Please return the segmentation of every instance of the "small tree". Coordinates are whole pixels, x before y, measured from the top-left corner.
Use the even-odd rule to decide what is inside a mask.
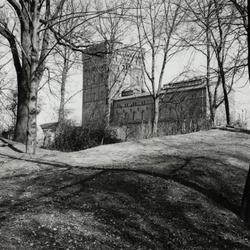
[[[70,71],[73,67],[79,64],[80,60],[80,53],[73,50],[68,46],[60,45],[56,45],[52,53],[52,60],[51,64],[53,64],[51,67],[53,68],[52,73],[52,80],[56,82],[60,85],[60,100],[58,114],[58,125],[60,126],[65,120],[65,104],[69,101],[66,98],[66,86]],[[61,12],[60,21],[58,25],[58,29],[60,33],[64,34],[64,39],[70,39],[70,36],[72,36],[71,30],[78,25],[78,19],[73,17],[75,12],[83,11],[87,11],[87,7],[84,8],[81,4],[77,4],[72,0],[65,2],[65,8]],[[85,33],[83,38],[87,40],[87,38],[92,34],[88,34],[88,31],[84,32],[85,28],[84,23],[80,31]],[[67,22],[63,22],[64,16],[73,16]]]

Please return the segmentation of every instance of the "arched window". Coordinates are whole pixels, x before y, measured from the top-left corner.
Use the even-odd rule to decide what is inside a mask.
[[[142,110],[141,113],[141,119],[143,122],[144,118],[144,110]]]
[[[136,76],[136,83],[138,87],[139,85],[139,76]]]

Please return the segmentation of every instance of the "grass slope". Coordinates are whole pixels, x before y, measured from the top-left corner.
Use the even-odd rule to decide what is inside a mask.
[[[37,249],[250,249],[250,233],[246,230],[238,216],[240,201],[250,159],[250,135],[216,130],[180,135],[102,146],[88,150],[71,153],[41,150],[36,157],[31,157],[7,147],[5,143],[0,144],[0,249],[18,249],[22,250]],[[14,149],[23,150],[22,145],[14,145]]]

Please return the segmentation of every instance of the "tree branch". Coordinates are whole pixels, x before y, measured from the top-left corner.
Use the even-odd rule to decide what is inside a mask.
[[[2,36],[8,40],[12,54],[13,59],[17,75],[17,77],[20,77],[21,72],[22,68],[20,61],[19,54],[16,43],[15,37],[10,31],[7,26],[7,25],[0,21],[0,33]]]

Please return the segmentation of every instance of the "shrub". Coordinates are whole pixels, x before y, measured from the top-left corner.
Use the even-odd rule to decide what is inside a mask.
[[[2,131],[1,132],[1,136],[7,139],[13,140],[14,134],[14,127],[9,127],[9,128]]]
[[[242,120],[243,119],[238,119],[234,122],[233,122],[232,126],[238,128],[246,128],[247,126],[247,122]]]
[[[76,151],[85,149],[97,146],[102,144],[106,144],[115,143],[121,141],[117,137],[116,132],[112,129],[111,129],[97,128],[99,129],[77,127],[71,122],[66,122],[58,127],[56,131],[54,140],[52,142],[47,148],[52,149],[63,151]]]

